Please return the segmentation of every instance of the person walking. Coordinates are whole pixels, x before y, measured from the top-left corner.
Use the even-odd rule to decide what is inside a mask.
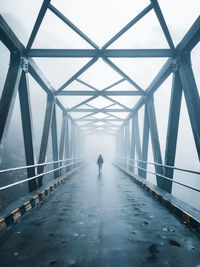
[[[101,154],[100,154],[97,160],[97,164],[99,168],[99,174],[102,173],[103,158]]]

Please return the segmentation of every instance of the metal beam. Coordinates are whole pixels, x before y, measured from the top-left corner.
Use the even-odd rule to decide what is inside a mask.
[[[84,116],[83,116],[78,119],[84,119],[89,117],[93,117],[91,116],[94,115],[98,113],[98,111],[94,112],[93,112]],[[115,105],[113,104],[109,105],[105,107],[107,108]],[[94,107],[88,104],[86,104],[86,106],[94,108]]]
[[[111,88],[125,81],[127,79],[123,78],[118,81],[108,86],[102,90],[102,92],[106,91]]]
[[[136,23],[142,18],[152,9],[152,5],[150,4],[133,19],[121,30],[112,38],[102,47],[102,49],[106,49],[108,47],[120,37],[127,31]]]
[[[26,165],[33,165],[35,164],[34,155],[32,129],[32,119],[30,103],[29,89],[28,78],[28,74],[26,74],[23,70],[21,77],[19,87],[19,97],[21,114],[22,124],[23,134],[24,144],[26,163]],[[37,183],[36,178],[32,180],[28,181],[29,192],[31,192],[37,189]],[[27,168],[27,174],[28,178],[34,177],[36,175],[34,166],[31,168]]]
[[[95,57],[100,58],[104,57],[113,58],[143,58],[172,57],[173,55],[172,51],[169,49],[108,49],[104,50],[100,49],[32,49],[28,52],[27,56],[30,57],[40,57],[44,58],[46,57],[51,58],[53,57],[58,58],[62,57],[63,58],[91,58]]]
[[[69,125],[68,112],[66,115],[66,130],[65,134],[66,132],[65,139],[65,158],[68,159],[70,158],[70,151],[69,136]],[[67,165],[66,170],[67,171],[70,169]]]
[[[147,102],[148,114],[149,124],[151,136],[152,148],[154,160],[155,164],[156,163],[162,164],[162,158],[161,154],[159,138],[158,134],[156,117],[153,99],[153,97]],[[159,177],[159,175],[157,175],[156,178],[158,187],[163,188],[163,178]],[[163,174],[163,167],[158,165],[155,165],[155,169],[157,174]]]
[[[0,39],[7,48],[12,52],[12,51],[16,50],[20,53],[22,53],[24,49],[24,47],[14,33],[8,25],[1,15],[0,16]]]
[[[39,85],[43,88],[46,93],[50,94],[54,94],[55,91],[49,82],[45,77],[40,69],[34,61],[30,58],[29,59],[28,64],[28,68],[29,72],[31,75]]]
[[[133,114],[132,113],[131,121],[132,125],[131,136],[131,142],[130,155],[130,159],[134,161],[135,159],[135,132],[134,127],[135,127]],[[134,168],[135,167],[131,166],[129,167],[130,171],[134,172]],[[131,161],[128,163],[133,164],[133,162]]]
[[[121,119],[98,119],[94,118],[90,119],[84,119],[78,118],[80,119],[75,119],[75,121],[86,121],[84,122],[89,121],[105,121],[108,122],[106,121],[111,122],[121,122],[125,120]]]
[[[41,24],[46,13],[46,12],[51,0],[44,0],[41,8],[37,18],[31,34],[26,48],[28,50],[30,49],[34,41]]]
[[[102,96],[102,97],[117,105],[122,107],[123,108],[127,109],[127,110],[131,111],[131,109],[117,101],[105,95]]]
[[[180,63],[180,67],[179,71],[182,85],[186,102],[187,107],[191,125],[198,156],[200,161],[200,118],[199,114],[200,110],[200,99],[197,86],[195,80],[190,61],[190,59],[189,55],[182,55]]]
[[[100,48],[99,47],[79,29],[68,19],[58,10],[52,5],[50,3],[49,8],[58,18],[59,18],[74,31],[88,43],[93,47],[96,49]]]
[[[137,84],[126,74],[118,67],[111,61],[107,58],[104,57],[103,59],[105,63],[106,63],[119,74],[124,78],[135,88],[141,92],[144,93],[144,90]]]
[[[169,76],[172,72],[173,61],[172,59],[168,59],[167,61],[155,77],[149,86],[146,91],[146,95],[141,97],[132,110],[132,112],[136,112],[146,103],[148,96],[152,97],[155,92],[161,85]],[[130,119],[131,118],[131,114],[129,114],[125,120],[124,123]]]
[[[11,53],[10,59],[10,63],[6,79],[1,96],[0,101],[0,146],[1,144],[0,160],[1,160],[3,149],[4,138],[6,134],[10,121],[10,120],[12,114],[16,96],[16,94],[19,84],[21,75],[20,60],[20,55],[17,53]]]
[[[52,120],[53,108],[54,108],[55,100],[52,96],[48,95],[47,96],[47,100],[45,116],[43,128],[42,138],[41,141],[39,157],[38,163],[44,163],[45,161],[47,149],[48,142],[50,129],[51,124]],[[42,166],[38,166],[37,172],[39,174],[43,173],[45,167],[43,164]],[[39,187],[42,186],[43,177],[42,176],[38,178],[38,185]]]
[[[135,96],[142,95],[141,92],[137,91],[102,91],[71,91],[65,90],[67,91],[62,91],[58,93],[58,95],[67,96],[85,96],[91,96],[89,95],[96,96]]]
[[[188,52],[190,52],[197,44],[200,40],[200,16],[199,16],[191,27],[183,38],[179,45],[177,47],[178,50],[184,50]]]
[[[54,105],[52,117],[51,129],[52,143],[53,161],[57,161],[59,160],[58,153],[58,145],[57,128],[57,124],[56,109],[56,105]],[[59,170],[58,170],[54,172],[54,178],[56,178],[60,175]],[[58,168],[59,166],[58,162],[53,164],[54,169]]]
[[[59,151],[59,160],[62,160],[63,159],[65,144],[66,128],[66,123],[67,117],[66,119],[66,114],[67,113],[63,112],[62,117],[62,121],[61,134],[60,138]],[[63,162],[61,162],[60,164],[60,168],[62,166]],[[60,170],[60,174],[62,174],[62,170]]]
[[[89,98],[84,101],[83,101],[80,103],[76,105],[71,108],[65,109],[68,111],[66,112],[74,111],[74,109],[76,109],[81,106],[97,98],[99,96],[94,96],[90,98]]]
[[[93,58],[85,65],[75,74],[65,83],[56,91],[56,95],[57,94],[64,89],[76,79],[84,72],[95,63],[98,59],[99,58]]]
[[[135,138],[135,143],[137,155],[138,159],[141,160],[141,154],[142,156],[141,147],[140,137],[139,128],[138,117],[138,113],[135,113],[133,117],[134,124]]]
[[[141,160],[143,161],[145,161],[141,163],[141,168],[146,169],[147,169],[147,163],[145,163],[146,160],[147,162],[148,154],[149,137],[149,124],[148,113],[147,106],[145,103],[144,120],[143,129],[143,133],[142,150],[142,156]],[[146,172],[143,170],[141,170],[140,175],[144,178],[146,179]]]
[[[95,113],[93,112],[97,113],[102,112],[100,113],[115,112],[120,112],[118,113],[123,112],[129,112],[129,109],[105,109],[107,108],[103,109],[105,108],[101,109],[94,108],[92,109],[93,108],[89,109],[80,108],[78,109],[71,110],[71,112],[84,112]]]
[[[77,78],[76,81],[94,90],[95,91],[100,91],[98,89],[91,85],[82,80]]]
[[[165,150],[165,156],[164,165],[174,166],[175,160],[176,149],[178,132],[181,105],[182,93],[182,87],[179,73],[177,70],[173,75],[172,89],[171,96],[169,114],[168,124],[167,135]],[[173,179],[173,177],[174,169],[165,167],[164,170],[164,175],[168,177],[169,178]],[[172,187],[172,182],[168,180],[165,180],[163,184],[164,184],[165,190],[170,193],[171,193]]]
[[[161,27],[168,43],[170,48],[171,48],[173,52],[175,49],[171,36],[166,23],[163,15],[159,5],[157,1],[158,0],[150,0],[155,12],[158,19]]]

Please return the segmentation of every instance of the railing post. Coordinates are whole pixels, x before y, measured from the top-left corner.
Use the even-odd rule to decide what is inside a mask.
[[[156,117],[153,98],[152,96],[151,99],[150,97],[147,104],[148,110],[148,114],[150,131],[151,135],[152,146],[154,161],[155,163],[162,164],[162,159],[159,140],[158,134]],[[159,177],[159,175],[156,176],[157,182],[157,186],[164,189],[163,186],[163,178]],[[157,174],[163,174],[163,167],[161,166],[155,165],[155,169]]]
[[[143,134],[142,151],[142,161],[143,161],[147,161],[148,155],[149,136],[149,124],[148,113],[147,106],[145,103],[144,119],[143,130]],[[142,177],[146,179],[146,171],[142,170],[141,169],[141,173],[140,173]],[[141,163],[141,167],[146,170],[147,168],[147,163],[143,162]]]
[[[57,130],[57,126],[56,109],[56,105],[54,105],[52,117],[51,131],[52,141],[53,158],[53,161],[58,161],[58,145]],[[59,176],[60,173],[59,170],[56,170],[54,173],[54,178],[60,177]],[[59,166],[58,162],[53,164],[54,169],[58,168]]]
[[[10,64],[7,75],[0,101],[0,162],[1,162],[3,154],[4,148],[3,150],[4,140],[5,136],[8,129],[16,97],[17,90],[19,85],[21,75],[20,60],[20,54],[16,51],[18,50],[15,50],[11,52],[10,57]]]
[[[22,73],[19,86],[19,94],[20,106],[22,123],[24,142],[25,153],[26,161],[26,165],[35,165],[34,154],[32,130],[32,119],[30,101],[29,91],[28,74],[26,74],[24,70]],[[29,191],[30,192],[34,191],[37,187],[37,183],[36,178],[32,180],[28,181]],[[27,172],[28,178],[35,176],[36,175],[34,166],[33,168],[27,168]]]
[[[182,93],[182,87],[179,73],[177,70],[173,75],[172,90],[171,95],[170,106],[168,124],[167,135],[165,153],[165,158],[164,165],[174,166],[176,150],[179,121],[181,105]],[[174,168],[170,168],[164,167],[164,175],[168,177],[169,178],[173,179]],[[164,188],[167,192],[171,193],[172,187],[172,182],[168,180],[164,180]]]
[[[52,120],[52,116],[55,103],[55,100],[53,95],[47,95],[47,100],[45,116],[43,128],[42,138],[41,143],[39,157],[38,163],[44,163],[45,161],[47,149],[49,134]],[[43,164],[42,166],[38,166],[38,174],[44,173],[43,172],[45,167]],[[42,176],[38,178],[38,185],[39,187],[42,186],[43,178]]]
[[[191,65],[190,59],[190,55],[189,54],[181,55],[179,72],[186,102],[187,107],[191,125],[198,156],[200,161],[200,100],[198,90]]]

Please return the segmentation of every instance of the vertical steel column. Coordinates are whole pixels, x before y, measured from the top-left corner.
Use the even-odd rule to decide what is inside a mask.
[[[55,99],[54,99],[53,95],[47,95],[47,100],[45,116],[43,128],[42,138],[41,143],[39,157],[38,163],[44,163],[45,161],[47,149],[50,130],[52,120],[52,116],[55,103]],[[45,167],[43,164],[42,166],[38,166],[38,174],[44,173],[43,172]],[[43,176],[42,176],[38,178],[38,185],[39,187],[42,186],[43,178]]]
[[[172,88],[170,104],[169,117],[168,122],[167,137],[166,141],[165,158],[164,164],[167,165],[174,166],[176,150],[179,121],[181,105],[182,93],[182,87],[179,72],[177,71],[178,72],[174,72],[173,77]],[[164,168],[164,175],[168,177],[169,178],[173,179],[173,175],[174,171],[172,168]],[[166,180],[164,184],[164,188],[167,192],[171,193],[172,187],[172,182],[168,180]]]
[[[142,156],[141,147],[140,136],[139,129],[138,116],[138,112],[134,114],[134,123],[135,139],[135,144],[137,155],[137,159],[140,160],[141,160],[141,154]],[[138,169],[138,175],[141,176],[141,169]],[[141,162],[137,162],[138,167],[141,167]]]
[[[57,126],[56,109],[56,105],[54,105],[52,117],[51,131],[52,141],[53,157],[53,161],[58,161],[58,145],[57,130]],[[58,177],[60,173],[58,169],[57,171],[54,172],[54,178],[57,178]],[[54,169],[58,168],[59,166],[58,162],[53,164]]]
[[[135,165],[135,160],[134,162],[135,158],[135,130],[134,117],[132,113],[132,117],[131,119],[132,125],[131,138],[131,142],[130,157],[131,161],[130,162],[131,165]],[[130,166],[130,171],[133,171],[133,173],[135,168],[132,166]]]
[[[68,159],[70,158],[70,153],[69,138],[69,120],[67,112],[66,114],[66,124],[65,139],[65,158]],[[70,168],[67,166],[66,168],[66,172],[69,171]],[[69,164],[68,160],[66,163],[65,161],[65,164]]]
[[[148,155],[149,136],[149,124],[148,113],[147,106],[145,103],[144,119],[143,130],[143,134],[142,151],[142,161],[143,161],[147,161]],[[141,170],[141,174],[140,172],[141,177],[145,178],[146,180],[146,171]],[[146,170],[147,168],[147,163],[143,162],[141,163],[141,167]]]
[[[154,161],[155,163],[162,164],[162,159],[159,140],[158,134],[156,117],[153,98],[152,96],[148,101],[147,105],[148,109],[148,114],[150,131],[151,135],[152,146]],[[163,188],[163,178],[159,177],[159,175],[156,176],[157,181],[157,185],[161,188]],[[163,167],[161,166],[155,165],[156,174],[157,173],[162,175],[163,173]]]
[[[3,154],[3,148],[4,138],[6,134],[10,121],[14,105],[16,96],[16,94],[19,84],[21,75],[20,60],[20,54],[16,51],[10,53],[10,64],[7,75],[0,101],[0,162],[1,162]]]
[[[125,150],[126,166],[127,170],[128,168],[129,164],[128,166],[130,154],[130,133],[129,120],[125,126]]]
[[[21,77],[19,87],[19,95],[20,105],[22,124],[23,132],[24,144],[26,161],[26,165],[35,165],[34,154],[32,130],[32,119],[30,101],[29,91],[28,74],[26,74],[23,70]],[[32,180],[28,181],[29,192],[30,192],[34,191],[37,187],[37,183],[36,178]],[[35,176],[35,168],[27,168],[27,172],[28,178]]]
[[[62,121],[61,134],[60,138],[59,153],[59,160],[62,160],[63,158],[65,146],[65,141],[66,127],[66,123],[67,117],[66,119],[66,114],[67,113],[63,112],[62,117]],[[63,164],[61,161],[59,164],[60,168]],[[60,171],[60,174],[62,174],[62,168]]]
[[[180,66],[179,71],[183,89],[187,107],[191,125],[196,146],[197,152],[200,161],[200,100],[198,91],[190,61],[190,55],[182,55],[180,62]]]
[[[70,158],[73,158],[74,156],[74,124],[72,120],[71,119],[71,123],[70,136]],[[70,169],[74,168],[73,167],[73,165],[70,165]],[[73,163],[73,159],[69,162],[72,163]]]

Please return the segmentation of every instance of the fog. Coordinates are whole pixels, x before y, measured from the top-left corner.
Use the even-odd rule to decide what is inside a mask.
[[[105,135],[101,134],[103,135],[91,134],[93,135],[89,135],[85,136],[85,155],[88,160],[91,164],[96,164],[99,154],[102,154],[103,159],[105,164],[111,163],[115,158],[115,140],[114,136]]]
[[[122,1],[110,0],[94,1],[90,0],[82,1],[69,0],[65,5],[63,0],[53,0],[52,4],[57,8],[78,27],[101,47],[142,10],[149,4],[148,0],[128,0]],[[28,1],[24,0],[0,0],[0,9],[3,17],[23,44],[26,45],[41,5],[41,0]],[[167,43],[154,13],[152,11],[113,44],[110,48],[169,48]],[[32,48],[92,48],[57,18],[52,12],[48,10]],[[164,15],[175,45],[179,43],[199,14],[200,6],[200,0],[182,0],[180,6],[180,0],[158,0]],[[198,171],[200,170],[199,162],[188,115],[184,97],[182,103],[175,165],[178,167],[192,169]],[[48,80],[56,90],[89,61],[88,57],[83,59],[71,58],[66,59],[56,58],[34,58],[36,62]],[[18,96],[17,96],[6,140],[4,146],[4,155],[1,168],[12,167],[23,165],[25,161]],[[166,61],[166,58],[149,58],[147,59],[113,59],[111,60],[145,90]],[[33,123],[33,133],[36,162],[38,158],[45,110],[46,94],[29,74],[30,94]],[[164,82],[155,94],[155,109],[157,118],[162,157],[164,157],[171,90],[172,74],[168,79]],[[106,163],[111,162],[115,156],[115,137],[105,133],[101,135],[95,134],[85,136],[85,155],[91,164],[96,164],[97,156],[101,153]],[[79,78],[100,90],[123,78],[100,59],[84,73]],[[192,205],[198,209],[200,205],[199,193],[188,190],[178,186],[173,186],[173,194]],[[9,65],[9,52],[0,41],[0,53],[1,57],[0,70],[0,96]],[[198,88],[200,93],[200,68],[199,64],[200,50],[199,43],[192,52],[192,66]],[[175,172],[176,180],[200,188],[199,176],[193,174],[189,175]],[[68,97],[64,96],[59,98],[64,107],[71,108],[89,97]],[[132,97],[111,97],[116,101],[131,108],[137,103],[139,96]],[[89,102],[92,107],[101,108],[113,103],[101,97]],[[129,82],[125,81],[109,90],[135,90]],[[92,90],[75,81],[70,84],[66,90]],[[62,111],[57,107],[58,138],[60,138],[62,118]],[[139,123],[140,137],[142,139],[144,108],[139,111]],[[117,116],[123,119],[127,117],[128,113],[115,113],[109,112],[110,118]],[[72,118],[77,119],[88,113],[71,112]],[[153,156],[150,140],[148,157],[148,161],[153,162]],[[52,160],[51,144],[49,140],[47,160]],[[99,113],[92,116],[98,119],[105,118],[105,114]],[[155,183],[155,177],[149,174],[146,178]],[[115,122],[114,133],[118,132],[116,126],[120,126],[122,122]],[[104,124],[94,124],[102,130]],[[23,173],[12,179],[22,179]],[[90,108],[82,104],[81,108]],[[77,122],[80,127],[84,123]],[[2,185],[8,177],[4,177]],[[114,108],[120,108],[116,104]],[[148,170],[153,170],[150,166]]]

